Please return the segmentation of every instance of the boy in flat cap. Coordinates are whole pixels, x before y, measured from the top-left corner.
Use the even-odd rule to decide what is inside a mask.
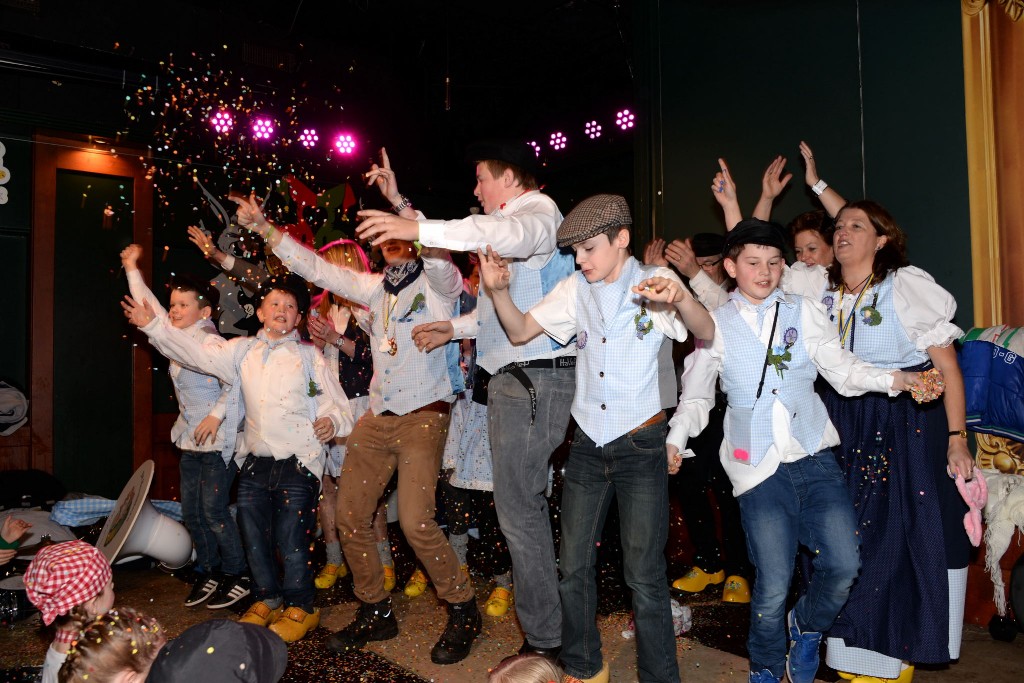
[[[558,593],[558,574],[546,495],[550,456],[565,440],[574,388],[576,350],[568,338],[559,342],[542,337],[514,346],[501,326],[488,293],[481,290],[475,311],[451,321],[441,320],[416,326],[412,332],[418,348],[428,353],[454,339],[477,338],[477,372],[472,399],[488,406],[496,513],[512,559],[517,618],[525,634],[520,651],[558,656],[562,616]],[[374,166],[367,176],[393,204],[399,216],[377,211],[361,211],[366,218],[358,227],[359,237],[372,238],[374,245],[388,239],[418,240],[425,246],[472,252],[489,246],[507,262],[513,275],[509,295],[523,311],[533,307],[561,280],[573,273],[572,256],[558,248],[555,235],[562,217],[553,200],[538,189],[536,152],[521,140],[491,140],[472,144],[466,156],[477,172],[475,192],[484,212],[449,221],[429,220],[411,208],[398,191],[386,154],[382,151],[382,167]]]
[[[687,439],[702,433],[715,402],[716,379],[720,381],[728,400],[720,458],[737,497],[752,562],[756,569],[748,644],[751,682],[775,683],[787,673],[791,683],[812,683],[816,674],[821,633],[829,629],[846,600],[859,568],[859,544],[854,509],[832,450],[840,440],[813,385],[819,372],[843,396],[878,391],[895,395],[916,385],[921,374],[872,367],[841,347],[836,327],[830,323],[822,304],[778,289],[783,272],[785,239],[779,226],[756,219],[741,220],[724,240],[724,267],[738,285],[727,303],[711,312],[716,324],[712,343],[700,345],[685,361],[680,402],[670,424],[668,447],[670,455],[685,452]],[[814,553],[814,571],[808,590],[786,616],[785,609],[797,548],[802,543]]]
[[[609,681],[609,668],[602,659],[600,638],[596,623],[596,550],[611,500],[618,498],[626,581],[633,593],[640,681],[674,682],[679,680],[664,554],[668,531],[668,475],[678,469],[678,460],[666,462],[666,422],[657,388],[657,353],[665,336],[685,341],[688,329],[704,339],[713,335],[713,320],[669,268],[641,266],[629,253],[631,216],[624,197],[602,193],[583,200],[568,216],[558,230],[558,246],[573,246],[580,271],[565,279],[524,314],[509,293],[510,268],[492,249],[481,255],[481,272],[501,322],[513,343],[523,343],[545,334],[561,344],[577,337],[576,393],[570,410],[578,425],[564,472],[561,556],[563,618],[561,658],[569,681]]]

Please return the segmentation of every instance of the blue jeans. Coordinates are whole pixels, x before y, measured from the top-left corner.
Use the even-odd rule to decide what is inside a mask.
[[[230,492],[237,470],[233,463],[225,464],[219,451],[205,452],[182,450],[180,462],[180,488],[183,520],[192,537],[196,552],[196,564],[199,572],[210,573],[217,571],[233,575],[240,575],[246,573],[246,562],[237,525],[229,510]]]
[[[283,460],[249,455],[244,462],[240,474],[237,505],[239,522],[253,580],[256,600],[275,600],[282,598],[287,606],[297,606],[308,612],[312,612],[315,595],[310,547],[316,526],[320,482],[312,473],[299,463],[295,456]],[[283,564],[283,581],[279,577],[275,560],[275,549]]]
[[[669,527],[668,480],[665,441],[667,426],[662,422],[623,436],[600,448],[581,430],[577,429],[564,471],[560,560],[562,575],[560,591],[563,606],[562,659],[566,673],[579,678],[591,678],[602,669],[601,641],[596,622],[597,605],[596,568],[597,552],[610,503],[616,498],[619,514],[625,580],[632,593],[640,681],[679,682],[679,676],[664,553]]]
[[[537,393],[536,418],[531,426],[531,402],[529,394],[516,378],[506,373],[492,377],[488,386],[488,426],[492,450],[494,499],[500,527],[505,536],[512,561],[517,615],[527,640],[534,646],[544,648],[558,647],[561,642],[562,614],[559,598],[558,574],[547,498],[548,472],[551,455],[565,440],[575,388],[575,368],[547,369],[530,368],[525,370]]]
[[[738,497],[750,558],[756,570],[751,605],[751,622],[748,641],[751,671],[770,669],[777,678],[784,674],[788,643],[785,616],[786,600],[791,582],[798,545],[807,546],[813,556],[813,574],[807,590],[794,607],[797,622],[803,632],[827,632],[847,599],[859,569],[859,539],[855,514],[842,473],[831,450],[826,449],[794,462],[780,464],[778,470],[762,483]]]

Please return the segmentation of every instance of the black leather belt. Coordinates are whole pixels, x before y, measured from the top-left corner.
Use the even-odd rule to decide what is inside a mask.
[[[487,406],[487,387],[492,376],[509,373],[526,389],[530,396],[531,402],[531,427],[535,422],[537,406],[536,390],[524,370],[528,368],[557,369],[576,367],[576,356],[563,356],[552,359],[540,359],[510,363],[500,368],[492,374],[477,365],[473,384],[473,401]]]

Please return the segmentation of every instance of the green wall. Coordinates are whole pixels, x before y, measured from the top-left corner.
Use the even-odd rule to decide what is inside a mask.
[[[869,197],[889,208],[908,235],[911,262],[929,271],[960,303],[956,321],[966,329],[973,322],[960,3],[928,0],[835,0],[829,2],[794,0],[787,2],[659,2],[647,30],[659,40],[661,105],[653,120],[655,146],[661,144],[664,200],[655,212],[659,233],[671,238],[722,228],[721,214],[709,191],[719,156],[727,160],[739,187],[741,206],[748,215],[759,198],[762,170],[777,153],[788,157],[787,169],[794,174],[791,186],[777,202],[773,218],[783,223],[818,205],[804,183],[798,142],[805,139],[813,148],[821,176],[849,199]]]

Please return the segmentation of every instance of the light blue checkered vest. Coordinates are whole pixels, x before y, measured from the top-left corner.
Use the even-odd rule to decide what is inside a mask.
[[[411,334],[413,328],[421,324],[458,315],[458,301],[452,304],[452,309],[441,312],[429,310],[425,302],[430,285],[425,272],[421,272],[417,279],[402,289],[393,305],[388,305],[390,296],[381,285],[373,290],[368,301],[371,351],[374,370],[370,387],[370,407],[375,415],[388,410],[402,416],[433,402],[459,393],[466,388],[460,364],[460,345],[456,343],[445,344],[444,351],[422,352],[415,347]],[[381,349],[381,341],[394,338],[398,349],[394,357]],[[384,314],[388,314],[388,330],[386,336],[384,329]]]
[[[246,356],[261,339],[257,337],[244,337],[235,342],[233,353],[234,376],[239,379],[233,383],[226,399],[224,426],[225,440],[222,456],[226,465],[230,461],[235,448],[237,434],[245,415],[245,407],[242,398],[240,377],[241,373],[241,365]],[[316,383],[317,378],[314,368],[314,354],[319,352],[312,344],[295,339],[299,351],[305,378],[304,385],[309,386],[311,381]],[[316,396],[307,396],[308,411],[311,422],[317,419],[317,405]],[[326,452],[326,446],[322,446],[321,458]],[[240,452],[239,456],[248,455]]]
[[[510,342],[497,316],[493,304],[485,288],[481,287],[478,305],[477,364],[492,373],[509,363],[552,357],[552,351],[566,348],[545,335],[540,335],[526,344],[514,345]],[[529,268],[521,261],[513,261],[510,265],[510,279],[509,292],[513,301],[521,311],[529,311],[562,280],[571,275],[575,271],[574,258],[571,254],[557,250],[541,270]]]
[[[599,447],[609,443],[661,411],[660,395],[658,391],[658,354],[664,335],[651,325],[645,334],[638,333],[636,316],[640,314],[644,299],[628,290],[651,275],[655,268],[642,267],[632,256],[627,262],[617,282],[599,288],[591,285],[579,271],[573,276],[579,279],[577,290],[577,385],[571,413],[581,428]],[[643,325],[650,321],[649,310],[639,323]]]
[[[220,382],[216,377],[194,371],[172,360],[168,369],[179,407],[179,415],[171,430],[171,439],[175,444],[184,432],[194,433],[200,422],[209,415],[220,396],[222,389]],[[197,329],[193,331],[193,337],[201,343],[205,337],[212,334],[218,336],[215,325],[209,320],[197,322]],[[219,429],[215,441],[200,449],[210,451],[223,449],[223,431]]]
[[[773,342],[776,353],[781,355],[785,350],[784,340],[788,338],[794,341],[789,350],[792,357],[781,377],[772,364],[768,365],[760,398],[755,398],[767,353],[766,346],[741,316],[734,302],[741,294],[734,292],[730,297],[730,302],[712,313],[725,342],[726,352],[721,374],[721,385],[729,400],[724,434],[735,450],[729,454],[733,460],[757,466],[773,443],[772,415],[774,404],[778,401],[786,408],[790,417],[790,432],[808,454],[816,451],[828,422],[827,413],[813,386],[817,371],[806,351],[801,323],[802,309],[799,295],[782,295],[781,290],[777,290],[757,308],[759,327],[770,329],[775,313],[775,304],[779,302],[779,315]]]
[[[907,368],[926,362],[929,358],[927,351],[918,350],[907,334],[896,315],[893,300],[894,271],[891,271],[881,282],[873,283],[861,299],[854,312],[846,338],[845,347],[863,360],[877,367],[888,368]],[[830,318],[838,327],[840,302],[838,292],[825,291],[822,302],[828,310]],[[878,325],[868,325],[863,310],[869,306],[875,308],[881,316]],[[846,294],[843,299],[846,309],[842,317],[845,324],[852,303],[857,299],[856,295]]]

